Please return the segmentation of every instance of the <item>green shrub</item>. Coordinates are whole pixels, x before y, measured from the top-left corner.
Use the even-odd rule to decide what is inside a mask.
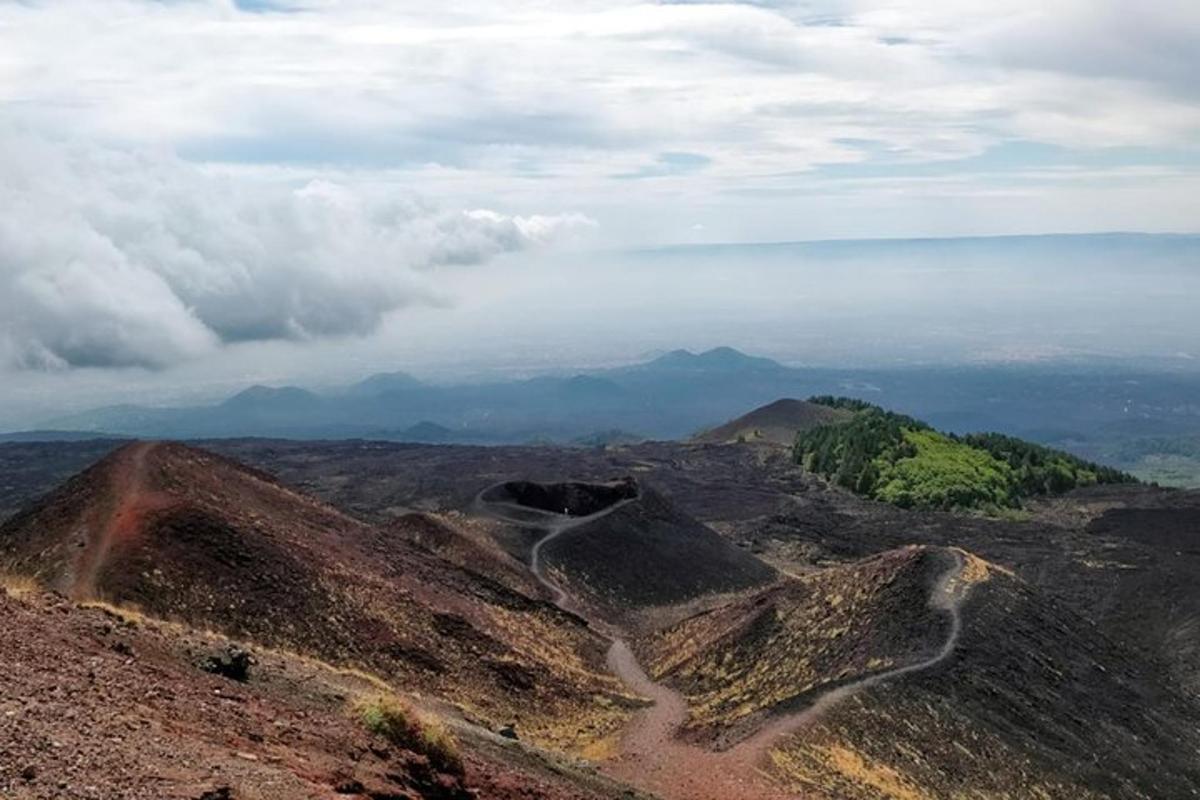
[[[453,736],[441,723],[417,713],[406,703],[394,695],[380,693],[361,698],[354,705],[354,712],[369,731],[386,739],[393,744],[426,756],[433,767],[442,772],[463,774],[464,766],[458,744]]]

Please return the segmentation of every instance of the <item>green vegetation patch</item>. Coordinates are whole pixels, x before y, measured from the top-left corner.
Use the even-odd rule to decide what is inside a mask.
[[[978,509],[994,513],[1019,508],[1024,497],[1064,492],[1077,487],[1103,483],[1129,483],[1137,480],[1115,469],[1086,462],[1071,455],[1000,434],[981,434],[961,437],[940,433],[921,421],[856,400],[817,396],[812,402],[856,412],[848,422],[826,425],[798,434],[794,447],[795,460],[807,469],[859,494],[904,507],[934,509]]]
[[[1009,466],[986,453],[931,430],[904,430],[904,441],[915,449],[915,454],[890,462],[881,460],[875,464],[878,477],[870,492],[873,497],[903,507],[934,508],[993,508],[1013,505],[1013,476]]]
[[[444,773],[462,774],[464,770],[463,760],[456,740],[439,722],[419,714],[400,698],[389,694],[377,694],[361,698],[354,704],[353,711],[368,730],[398,746],[426,756],[434,768]]]
[[[1102,483],[1107,484],[1137,482],[1132,476],[1114,468],[1095,464],[1065,453],[1002,434],[970,434],[961,439],[965,444],[987,452],[1010,467],[1022,496],[1047,495],[1058,494],[1074,488]]]

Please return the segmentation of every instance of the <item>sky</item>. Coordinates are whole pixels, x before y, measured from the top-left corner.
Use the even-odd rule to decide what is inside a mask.
[[[733,337],[787,352],[788,329],[752,330],[748,322],[804,288],[778,277],[757,287],[744,253],[689,284],[688,276],[624,254],[672,244],[961,236],[1112,231],[1195,232],[1200,183],[1200,6],[1192,0],[987,0],[846,0],[742,3],[503,0],[426,3],[365,0],[0,0],[0,402],[23,420],[64,393],[77,403],[197,391],[218,392],[251,378],[322,377],[400,363],[535,366]],[[832,284],[849,297],[869,286],[839,279]],[[805,285],[834,274],[810,264]],[[502,345],[509,329],[524,331],[521,345]],[[634,285],[654,302],[628,301]],[[1070,346],[1050,335],[1042,347]],[[798,342],[793,358],[813,355]]]

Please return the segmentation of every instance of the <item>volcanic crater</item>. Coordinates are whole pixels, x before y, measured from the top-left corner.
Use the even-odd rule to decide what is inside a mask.
[[[624,500],[636,499],[640,494],[640,488],[634,479],[628,477],[606,483],[576,482],[541,483],[526,480],[510,481],[498,484],[487,489],[479,497],[485,503],[524,507],[540,511],[574,517],[590,516],[610,508]]]

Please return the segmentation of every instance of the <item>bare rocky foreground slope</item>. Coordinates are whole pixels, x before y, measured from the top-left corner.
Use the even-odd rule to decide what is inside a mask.
[[[901,511],[845,495],[798,471],[770,445],[656,444],[596,450],[237,441],[211,444],[226,456],[173,444],[125,446],[0,525],[0,568],[13,591],[0,598],[0,671],[13,677],[0,688],[0,795],[18,797],[619,797],[629,788],[679,800],[728,798],[1189,797],[1200,783],[1200,710],[1194,688],[1194,608],[1200,608],[1190,537],[1200,506],[1187,495],[1123,486],[1045,502],[1020,522]],[[360,697],[392,692],[456,731],[463,769],[434,768],[429,754],[380,739],[353,712]],[[24,461],[12,479],[0,469],[0,484],[29,498],[60,476],[74,446],[91,459],[97,445],[12,445],[19,453],[47,452],[44,479]],[[255,653],[246,684],[201,669],[233,641]],[[494,735],[513,721],[520,743]]]
[[[384,529],[364,524],[224,458],[180,445],[142,443],[123,447],[0,529],[0,566],[78,601],[99,599],[150,615],[366,669],[392,682],[453,700],[496,727],[520,716],[528,735],[571,747],[593,725],[616,726],[621,715],[620,684],[606,673],[601,642],[580,622],[567,618],[532,587],[454,564],[419,546],[422,523],[399,521]]]

